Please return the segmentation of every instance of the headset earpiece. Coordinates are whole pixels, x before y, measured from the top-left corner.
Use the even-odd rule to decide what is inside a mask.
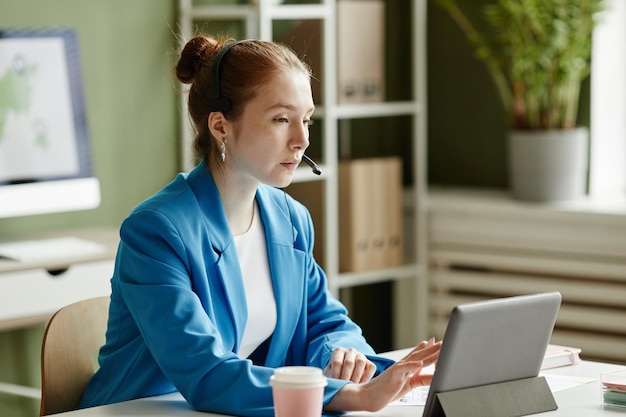
[[[218,52],[213,59],[212,68],[212,77],[214,94],[211,98],[210,105],[210,112],[225,112],[231,109],[231,102],[229,98],[221,96],[221,88],[220,84],[222,69],[222,62],[224,57],[230,50],[234,46],[245,41],[246,40],[240,40],[228,44],[222,47]]]

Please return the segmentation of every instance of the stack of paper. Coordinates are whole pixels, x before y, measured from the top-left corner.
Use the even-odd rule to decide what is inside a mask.
[[[603,401],[604,405],[620,407],[626,407],[626,372],[622,371],[610,373],[602,376],[602,381]]]
[[[576,364],[581,362],[580,355],[582,349],[571,347],[549,344],[547,348],[543,363],[541,368],[542,370],[565,366]]]

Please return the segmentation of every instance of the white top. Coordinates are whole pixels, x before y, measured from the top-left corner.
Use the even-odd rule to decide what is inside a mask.
[[[258,213],[258,208],[255,201],[253,218],[250,228],[244,234],[234,237],[242,272],[248,311],[248,317],[241,345],[238,353],[240,357],[246,358],[267,339],[271,336],[275,328],[277,320],[276,303],[270,274],[264,228]]]

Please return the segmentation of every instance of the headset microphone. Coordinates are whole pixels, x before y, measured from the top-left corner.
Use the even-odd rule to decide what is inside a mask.
[[[318,175],[322,174],[321,173],[321,171],[316,163],[310,158],[304,154],[303,153],[302,159],[305,163],[311,167],[314,174]]]

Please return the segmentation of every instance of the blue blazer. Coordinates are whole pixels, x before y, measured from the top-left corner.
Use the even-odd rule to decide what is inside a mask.
[[[313,227],[308,210],[282,191],[265,185],[259,186],[256,196],[265,230],[270,269],[277,306],[277,326],[261,359],[257,364],[237,356],[247,319],[246,299],[235,245],[214,180],[205,165],[201,163],[190,174],[180,174],[168,185],[134,209],[121,226],[121,239],[111,282],[112,290],[106,341],[99,354],[99,369],[92,378],[82,398],[81,408],[178,391],[197,410],[245,416],[273,416],[273,405],[269,380],[275,367],[290,365],[309,365],[325,368],[335,347],[353,347],[370,356],[381,372],[393,362],[376,356],[362,336],[360,328],[350,320],[343,305],[329,293],[325,275],[313,258]],[[323,402],[328,403],[346,381],[329,379]]]

